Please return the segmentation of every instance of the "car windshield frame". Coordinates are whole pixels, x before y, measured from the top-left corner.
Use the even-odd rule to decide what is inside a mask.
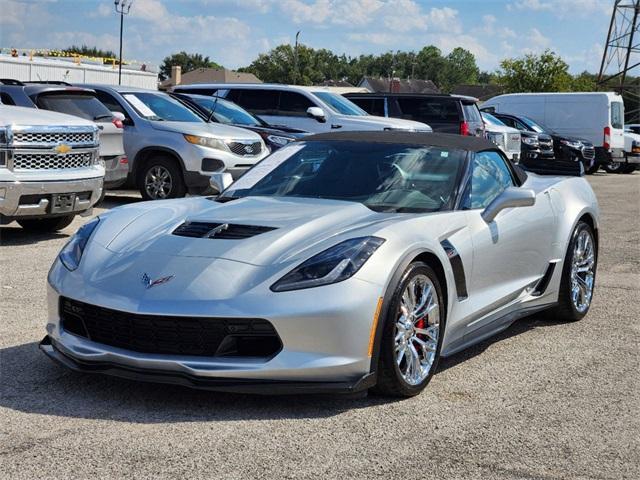
[[[313,91],[312,93],[325,105],[332,111],[337,114],[349,116],[368,116],[367,112],[345,97],[329,91]]]
[[[537,133],[553,133],[553,131],[549,129],[540,123],[533,120],[528,117],[523,116],[518,118],[526,125]]]
[[[195,96],[187,95],[190,101],[196,104],[202,109],[206,111],[207,116],[212,115],[215,120],[221,124],[234,125],[240,125],[252,127],[267,127],[266,123],[256,116],[252,114],[233,102],[217,96],[206,97],[204,96]],[[251,120],[252,123],[241,123],[230,121],[232,119],[224,116],[218,109],[221,107],[231,111],[238,112],[243,116]]]
[[[178,100],[163,92],[146,92],[133,91],[129,92],[123,92],[120,94],[130,107],[142,118],[149,121],[166,121],[186,123],[206,123],[203,118],[187,107]],[[159,98],[177,109],[186,116],[178,118],[167,118],[159,115],[144,99],[148,99],[150,97],[154,97]]]
[[[462,149],[400,143],[375,143],[376,158],[371,156],[372,144],[341,140],[337,141],[299,141],[291,143],[252,167],[247,173],[221,193],[215,200],[223,202],[249,197],[261,197],[285,199],[299,198],[341,201],[359,203],[373,211],[385,213],[409,213],[422,214],[454,210],[458,200],[460,185],[468,165],[469,151]],[[361,178],[368,175],[368,179],[355,186],[352,180],[344,180],[340,186],[340,176],[346,179]],[[361,192],[339,191],[343,187],[356,189],[360,186]],[[427,185],[443,188],[439,193],[436,188],[427,190]],[[338,181],[332,182],[326,181],[333,176]],[[327,186],[326,193],[317,190]],[[427,161],[434,163],[428,166]]]

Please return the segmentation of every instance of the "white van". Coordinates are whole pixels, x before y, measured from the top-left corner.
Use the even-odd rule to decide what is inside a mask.
[[[409,120],[374,116],[370,115],[348,99],[326,87],[312,87],[276,84],[190,84],[173,87],[173,92],[220,96],[235,103],[273,125],[281,125],[314,133],[333,131],[337,129],[348,130],[395,130],[431,132],[431,127],[423,123]]]
[[[482,104],[483,109],[491,108],[493,112],[526,116],[543,125],[551,131],[561,135],[588,140],[594,144],[596,152],[596,160],[598,164],[606,164],[612,161],[624,158],[624,104],[621,96],[613,92],[580,92],[576,93],[524,93],[499,95]]]

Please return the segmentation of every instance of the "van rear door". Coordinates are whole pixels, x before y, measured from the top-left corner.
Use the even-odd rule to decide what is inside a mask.
[[[621,99],[619,100],[616,99],[611,101],[610,106],[610,126],[611,130],[610,137],[610,147],[612,150],[619,149],[624,149],[624,105]]]

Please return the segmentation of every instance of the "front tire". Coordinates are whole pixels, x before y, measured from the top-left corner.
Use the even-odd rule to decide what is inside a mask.
[[[67,216],[35,219],[20,219],[16,221],[24,230],[32,232],[43,233],[58,231],[63,229],[70,225],[76,215],[65,215]]]
[[[602,166],[604,170],[608,173],[624,173],[625,167],[626,167],[626,163],[618,162],[612,162],[605,164]]]
[[[393,294],[384,323],[378,367],[377,371],[378,379],[375,391],[387,395],[399,397],[410,397],[419,394],[427,385],[433,376],[438,364],[444,331],[445,313],[442,290],[437,276],[430,266],[422,262],[414,262],[409,265]]]
[[[590,225],[580,220],[574,230],[565,256],[559,292],[558,304],[552,311],[559,320],[571,322],[582,319],[589,310],[593,296],[597,263],[597,251],[594,232]]]
[[[172,158],[165,156],[158,156],[147,161],[139,177],[139,188],[141,195],[144,200],[157,200],[184,197],[187,191],[181,170]]]

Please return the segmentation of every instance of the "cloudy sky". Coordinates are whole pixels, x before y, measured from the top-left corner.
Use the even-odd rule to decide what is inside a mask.
[[[125,20],[124,58],[158,65],[167,54],[181,50],[201,53],[230,68],[246,65],[259,54],[281,43],[293,42],[296,31],[301,30],[300,42],[315,48],[326,48],[350,55],[384,52],[390,50],[417,50],[428,44],[435,44],[446,53],[458,45],[473,51],[482,70],[494,70],[502,59],[551,48],[564,57],[575,73],[586,69],[596,73],[607,31],[613,0],[134,0],[130,14]],[[114,11],[113,0],[0,0],[0,47],[33,48],[63,48],[72,44],[83,44],[118,51],[119,20]]]

